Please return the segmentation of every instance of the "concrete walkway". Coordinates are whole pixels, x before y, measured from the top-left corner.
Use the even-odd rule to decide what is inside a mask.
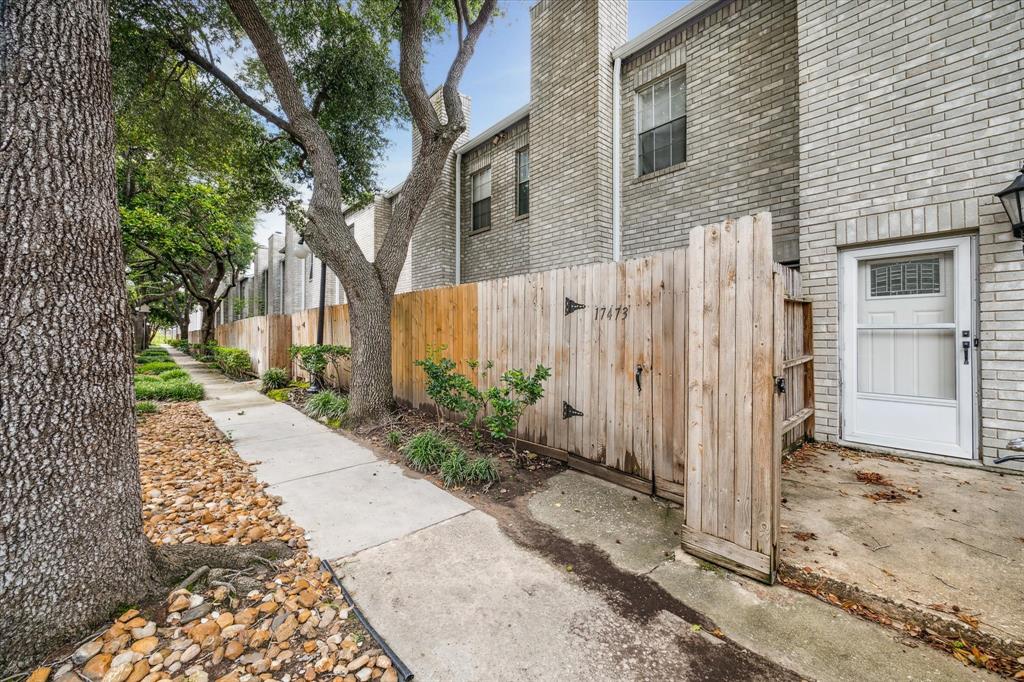
[[[281,509],[308,531],[312,550],[335,564],[364,613],[421,680],[497,681],[530,679],[573,680],[982,680],[990,677],[924,646],[906,646],[891,632],[786,588],[769,588],[702,567],[680,552],[676,557],[678,519],[669,507],[575,472],[564,472],[516,510],[486,505],[498,518],[376,456],[373,452],[297,412],[172,351],[175,359],[206,387],[208,399],[200,403],[246,461],[257,462],[256,473],[284,502]],[[714,625],[723,628],[726,641],[707,634]]]

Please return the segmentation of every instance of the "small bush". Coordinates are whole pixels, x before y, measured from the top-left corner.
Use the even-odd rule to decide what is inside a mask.
[[[306,402],[305,409],[306,414],[315,419],[323,419],[328,421],[339,420],[343,417],[348,408],[349,403],[348,399],[331,391],[323,390],[314,395]]]
[[[141,374],[146,374],[157,375],[168,370],[176,369],[179,367],[172,361],[167,362],[161,361],[141,363],[136,368],[136,373]]]
[[[180,379],[165,381],[135,381],[135,388],[136,399],[142,401],[152,400],[169,401],[190,401],[201,400],[204,396],[204,391],[202,386],[196,383]]]
[[[466,467],[466,478],[467,482],[475,484],[483,484],[495,482],[499,479],[497,468],[494,459],[490,457],[480,457],[472,460]]]
[[[233,378],[238,379],[244,378],[248,376],[252,373],[252,361],[247,351],[239,348],[223,347],[216,347],[213,352],[214,359],[220,369],[227,375]]]
[[[469,461],[465,453],[461,449],[456,449],[448,454],[441,462],[438,468],[439,473],[445,486],[450,487],[464,484],[467,479],[467,472],[469,465]]]
[[[148,401],[140,401],[136,403],[136,414],[140,415],[147,414],[155,413],[157,410],[157,406],[154,402]]]
[[[188,372],[180,368],[167,370],[159,374],[159,380],[189,379],[189,375]]]
[[[180,351],[187,352],[189,345],[188,339],[169,339],[166,344]]]
[[[169,354],[162,350],[158,352],[145,351],[135,356],[136,364],[141,364],[153,362],[166,362],[171,361]]]
[[[445,438],[435,431],[424,431],[415,435],[403,446],[402,450],[412,467],[419,471],[428,472],[437,470],[443,461],[453,452],[459,450],[455,444]]]
[[[399,447],[402,441],[402,433],[396,430],[388,433],[387,436],[387,440],[390,445],[395,448]]]
[[[337,376],[341,377],[341,361],[350,355],[351,349],[345,346],[325,344],[315,345],[291,346],[289,350],[290,358],[298,360],[302,369],[309,373],[310,377],[317,380],[319,386],[326,385],[326,374],[328,365],[333,366]]]
[[[281,368],[271,367],[264,372],[261,378],[261,391],[265,393],[271,390],[286,388],[290,382],[287,371]]]

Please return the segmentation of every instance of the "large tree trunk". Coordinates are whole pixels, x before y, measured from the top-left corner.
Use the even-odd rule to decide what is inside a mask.
[[[390,324],[392,300],[391,292],[385,293],[374,283],[360,290],[359,297],[350,301],[350,331],[352,342],[352,376],[350,388],[350,407],[347,419],[354,423],[378,419],[390,411],[394,403],[392,381],[391,352],[392,341]]]
[[[187,317],[178,321],[179,333],[179,339],[182,340],[187,341],[189,337],[189,331],[190,321]]]
[[[153,567],[142,523],[138,456],[133,411],[131,333],[115,197],[112,103],[107,2],[103,0],[18,0],[0,4],[0,229],[0,460],[0,589],[4,613],[0,619],[0,674],[8,672],[137,598]]]

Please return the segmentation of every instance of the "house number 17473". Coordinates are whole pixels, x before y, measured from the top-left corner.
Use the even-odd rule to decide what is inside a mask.
[[[594,310],[595,312],[595,320],[625,320],[628,316],[630,306],[616,306],[612,307],[596,306]]]

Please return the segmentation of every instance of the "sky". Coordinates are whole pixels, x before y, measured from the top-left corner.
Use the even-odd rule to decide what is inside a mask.
[[[503,0],[499,2],[502,15],[492,20],[482,36],[460,84],[460,91],[471,97],[470,136],[474,136],[522,106],[528,103],[530,90],[530,41],[529,8],[535,0]],[[389,147],[384,153],[379,169],[379,185],[382,190],[390,189],[403,181],[411,166],[411,132],[409,124],[392,126],[388,131]],[[687,4],[689,0],[629,0],[629,38],[634,37]],[[429,92],[442,84],[457,47],[455,36],[450,34],[446,39],[433,42],[428,47],[423,77]],[[262,214],[255,235],[258,243],[264,244],[271,233],[284,230],[284,217],[279,214]],[[398,55],[397,44],[392,50],[397,65]]]

